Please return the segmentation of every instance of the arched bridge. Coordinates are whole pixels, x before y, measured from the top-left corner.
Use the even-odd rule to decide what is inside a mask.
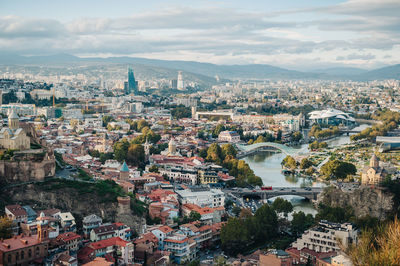
[[[306,188],[286,187],[276,187],[271,190],[267,190],[255,189],[253,190],[245,188],[241,189],[238,189],[230,191],[233,195],[244,198],[249,197],[258,197],[261,199],[268,199],[281,196],[298,196],[303,197],[309,200],[316,200],[319,193],[323,191],[323,187],[310,187]]]
[[[282,144],[271,142],[263,142],[261,143],[257,143],[249,145],[237,144],[236,143],[236,147],[238,150],[238,156],[246,156],[253,152],[265,149],[266,148],[272,148],[276,150],[279,150],[284,153],[284,154],[293,156],[299,153],[299,150],[293,148]]]

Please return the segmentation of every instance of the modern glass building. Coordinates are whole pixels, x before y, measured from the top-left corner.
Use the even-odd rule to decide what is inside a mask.
[[[127,95],[133,93],[136,95],[137,95],[138,91],[137,84],[134,76],[133,69],[129,67],[128,70],[128,86],[124,88],[125,90],[125,94]]]

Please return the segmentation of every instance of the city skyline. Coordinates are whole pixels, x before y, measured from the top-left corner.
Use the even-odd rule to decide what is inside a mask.
[[[400,3],[392,0],[377,1],[365,0],[335,1],[281,1],[277,3],[270,1],[254,1],[250,4],[245,4],[239,1],[203,1],[199,2],[167,1],[153,1],[146,3],[135,1],[99,2],[87,1],[83,2],[73,1],[63,5],[44,0],[33,3],[25,1],[3,3],[0,13],[0,53],[28,55],[40,55],[66,53],[85,57],[132,56],[159,59],[196,61],[223,64],[269,64],[288,68],[305,70],[329,67],[351,66],[370,69],[400,63],[400,20],[397,15]]]

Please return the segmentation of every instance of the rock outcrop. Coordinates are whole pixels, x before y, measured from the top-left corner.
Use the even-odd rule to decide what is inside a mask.
[[[102,218],[105,221],[110,221],[123,222],[132,228],[137,232],[142,232],[145,221],[143,217],[132,212],[121,212],[117,201],[104,201],[104,197],[99,196],[95,193],[81,193],[76,189],[70,187],[54,186],[50,190],[40,183],[32,184],[7,188],[0,192],[0,199],[1,205],[12,204],[29,205],[37,210],[52,208],[57,208],[65,212],[69,211],[73,214],[79,226],[84,216],[91,214],[95,214]]]
[[[394,195],[389,192],[385,190],[367,187],[361,187],[353,191],[349,192],[345,192],[337,188],[329,187],[319,194],[316,204],[318,205],[320,203],[334,207],[343,207],[350,206],[354,210],[354,214],[358,217],[363,217],[367,215],[383,220],[393,211],[394,205],[393,199]]]

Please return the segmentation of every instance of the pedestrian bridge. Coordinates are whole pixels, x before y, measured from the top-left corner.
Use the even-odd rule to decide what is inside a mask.
[[[241,157],[246,156],[256,151],[265,150],[265,148],[271,148],[275,150],[279,150],[283,153],[287,155],[293,156],[299,154],[299,150],[293,148],[282,144],[271,142],[263,142],[261,143],[257,143],[249,145],[237,144],[236,145],[236,149],[237,147],[239,154],[237,154]]]
[[[322,192],[324,188],[320,187],[301,188],[291,187],[277,187],[270,190],[265,190],[257,189],[251,190],[246,188],[240,189],[235,190],[230,193],[238,197],[248,198],[257,197],[261,199],[268,199],[281,196],[299,196],[309,200],[316,200],[318,195]]]

